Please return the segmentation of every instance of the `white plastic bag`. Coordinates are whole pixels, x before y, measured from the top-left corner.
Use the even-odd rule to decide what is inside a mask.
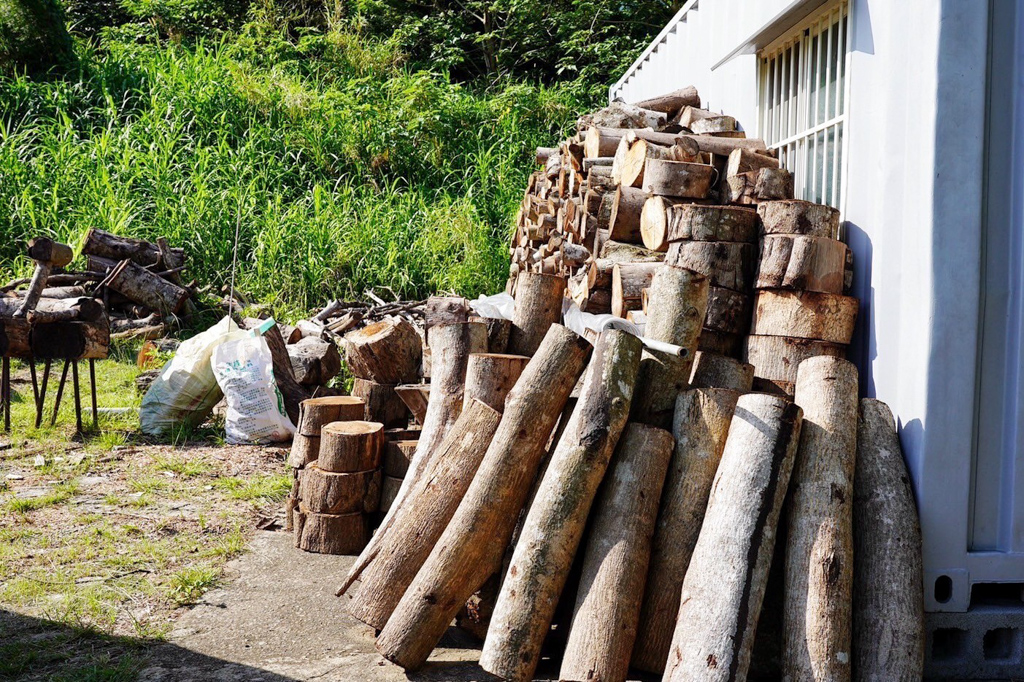
[[[512,296],[503,292],[498,294],[487,296],[482,295],[476,300],[470,301],[469,305],[476,315],[487,318],[512,319],[514,304],[514,300]]]
[[[140,421],[142,432],[151,435],[161,435],[180,425],[196,426],[205,421],[222,395],[210,365],[210,359],[215,348],[226,342],[243,337],[247,332],[240,330],[230,317],[226,317],[211,328],[183,342],[144,396],[140,410]]]
[[[283,397],[277,387],[273,372],[272,354],[263,336],[248,335],[243,338],[225,343],[214,349],[212,359],[213,372],[217,382],[226,397],[227,409],[225,422],[227,441],[233,444],[278,442],[291,439],[296,430],[286,414]]]

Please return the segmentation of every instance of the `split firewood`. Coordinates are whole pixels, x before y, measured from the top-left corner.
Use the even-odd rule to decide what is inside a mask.
[[[641,214],[647,195],[644,191],[633,187],[619,186],[614,193],[611,213],[609,221],[609,239],[622,242],[641,243],[640,222]]]
[[[839,238],[839,211],[829,206],[800,200],[790,200],[770,201],[760,204],[757,209],[762,221],[763,234],[779,234],[802,235],[835,239]]]
[[[508,394],[515,385],[529,361],[529,357],[513,355],[489,353],[477,353],[469,356],[467,367],[464,397],[464,403],[468,405],[471,400],[479,400],[501,414],[504,410],[504,404]]]
[[[177,314],[191,294],[189,290],[159,276],[126,258],[109,273],[104,281],[106,287],[123,295],[135,302],[164,314]]]
[[[365,543],[369,532],[368,517],[361,513],[338,515],[313,513],[301,501],[295,515],[295,527],[296,547],[305,551],[326,554],[338,555],[353,554],[359,551]]]
[[[922,678],[925,648],[921,530],[913,493],[892,413],[883,402],[864,398],[860,403],[854,483],[853,523],[854,540],[853,627],[853,677],[859,682],[879,680],[916,680]]]
[[[757,295],[750,333],[757,335],[782,336],[811,339],[841,344],[849,344],[852,337],[859,305],[857,298],[817,292],[797,292],[782,290],[760,290]]]
[[[807,359],[799,365],[795,401],[804,411],[799,448],[790,484],[785,569],[782,672],[785,679],[812,679],[851,680],[851,648],[853,565],[852,511],[854,466],[857,444],[858,377],[856,367],[846,360],[829,357]]]
[[[379,545],[373,561],[368,564],[361,575],[361,586],[349,605],[349,611],[353,616],[377,629],[383,628],[408,587],[427,558],[457,509],[474,476],[501,418],[500,413],[481,402],[471,399],[443,443],[431,469],[423,478],[423,484],[410,493],[405,507],[396,511],[392,523]]]
[[[340,421],[327,424],[321,430],[320,450],[317,459],[317,465],[322,471],[342,473],[359,472],[379,468],[381,460],[383,447],[383,427],[380,423],[361,421]]]
[[[300,385],[313,386],[325,385],[341,372],[341,357],[335,344],[316,339],[310,338],[291,345],[286,345],[291,367],[296,380]]]
[[[551,458],[527,516],[497,601],[480,662],[482,668],[505,679],[530,680],[540,660],[541,648],[582,535],[590,508],[627,419],[640,362],[642,345],[638,337],[613,329],[600,335],[574,411]]]
[[[765,235],[762,241],[761,255],[755,287],[761,289],[792,289],[837,294],[843,293],[844,286],[848,247],[840,241],[828,238],[793,235]]]
[[[562,302],[566,286],[566,277],[531,273],[524,273],[519,275],[516,291],[512,325],[509,341],[509,351],[517,355],[532,356],[544,338],[550,326],[560,321],[562,310]]]
[[[663,673],[668,658],[677,616],[683,580],[701,529],[713,480],[723,451],[739,393],[730,389],[691,389],[681,393],[676,403],[672,429],[675,445],[668,471],[654,532],[650,559],[636,639],[632,652],[632,664],[639,669],[656,674]]]
[[[383,384],[396,385],[417,380],[421,359],[422,343],[418,334],[412,324],[401,318],[387,318],[346,335],[344,345],[347,364],[355,376]]]
[[[408,422],[410,412],[406,404],[398,394],[396,385],[380,384],[373,381],[356,377],[353,382],[351,395],[361,399],[365,405],[364,420],[379,422],[388,428],[403,426]]]
[[[703,164],[659,159],[648,159],[645,165],[642,188],[645,193],[682,198],[701,199],[707,196],[715,170],[713,166]]]
[[[700,107],[700,97],[695,87],[688,86],[675,91],[638,102],[636,106],[647,109],[662,112],[670,116],[674,115],[686,106]]]
[[[752,286],[756,265],[756,249],[752,244],[736,242],[704,241],[679,241],[671,244],[666,257],[666,263],[698,272],[709,277],[711,285],[746,293]]]
[[[662,197],[652,197],[645,203],[641,219],[641,231],[644,244],[647,248],[658,251],[667,251],[670,242],[689,240],[695,241],[756,242],[758,235],[758,220],[756,212],[752,209],[741,207],[713,206],[672,202]]]
[[[694,134],[701,135],[735,131],[736,127],[736,121],[734,117],[723,115],[716,115],[709,117],[703,117],[692,121],[688,127]]]
[[[802,413],[799,407],[779,397],[749,393],[738,399],[700,532],[682,586],[679,611],[663,679],[667,682],[746,680],[752,646],[776,538],[776,528],[792,470],[801,429]]]
[[[659,503],[675,441],[670,433],[661,429],[635,423],[629,425],[619,444],[594,507],[572,622],[559,676],[560,680],[579,681],[625,682],[638,627]]]
[[[416,422],[420,424],[424,423],[429,397],[430,384],[407,384],[396,386],[394,390],[397,396],[401,401],[406,406]]]
[[[589,342],[556,323],[549,328],[547,335],[506,400],[504,413],[497,431],[459,508],[378,638],[375,646],[385,657],[407,669],[415,669],[422,665],[458,611],[466,601],[498,568],[536,474],[548,439],[562,409],[578,379],[591,348]]]
[[[303,504],[311,511],[321,514],[333,514],[368,513],[376,512],[380,501],[382,473],[378,468],[360,472],[342,473],[324,471],[313,463],[302,470],[300,479],[299,496]]]
[[[662,265],[652,279],[649,293],[650,305],[644,332],[646,338],[677,345],[686,350],[682,357],[651,349],[645,349],[642,360],[632,418],[637,421],[665,428],[669,427],[678,394],[687,387],[700,334],[707,310],[709,285],[707,277],[686,269]]]
[[[654,262],[642,262],[638,263],[614,263],[611,287],[611,313],[624,318],[627,311],[641,309],[643,291],[649,287],[656,271],[662,267],[662,263]]]
[[[695,388],[721,388],[730,389],[742,394],[751,391],[755,369],[753,365],[742,362],[732,357],[706,351],[697,351],[690,379],[690,387]]]

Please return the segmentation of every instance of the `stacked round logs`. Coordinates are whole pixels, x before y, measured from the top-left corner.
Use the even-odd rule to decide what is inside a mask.
[[[343,338],[347,365],[355,378],[351,394],[365,400],[365,419],[382,423],[386,427],[402,427],[408,425],[410,412],[396,391],[397,385],[418,382],[422,358],[422,341],[414,326],[403,318],[390,317],[350,333]]]
[[[382,481],[381,462],[384,444],[384,432],[381,423],[357,420],[331,422],[321,427],[319,458],[305,466],[299,478],[299,502],[294,523],[296,547],[305,551],[329,554],[355,554],[362,550],[369,538],[372,516],[379,509]]]
[[[338,421],[362,420],[365,412],[365,404],[362,399],[350,396],[329,396],[304,400],[300,405],[298,422],[288,462],[293,474],[293,487],[286,504],[286,528],[291,531],[294,526],[294,511],[299,508],[300,482],[302,470],[319,456],[322,428],[327,424]]]
[[[843,295],[849,286],[851,258],[849,248],[839,240],[839,212],[831,207],[797,200],[763,202],[757,208],[762,224],[761,250],[755,286],[757,291],[751,334],[747,340],[745,359],[755,367],[754,389],[793,397],[795,389],[797,366],[805,359],[818,356],[844,357],[852,336],[858,308],[857,299]]]

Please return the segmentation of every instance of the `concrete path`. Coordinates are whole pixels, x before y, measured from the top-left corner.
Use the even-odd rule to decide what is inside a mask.
[[[375,653],[373,630],[346,614],[346,599],[333,596],[354,558],[309,554],[293,548],[291,535],[284,532],[259,532],[247,554],[229,564],[224,587],[208,592],[201,603],[178,620],[166,643],[149,651],[149,661],[138,677],[141,682],[181,682],[200,681],[243,682],[282,682],[291,680],[331,682],[389,682],[409,680],[447,682],[491,681],[496,679],[478,668],[479,646],[449,635],[422,670],[410,676]]]

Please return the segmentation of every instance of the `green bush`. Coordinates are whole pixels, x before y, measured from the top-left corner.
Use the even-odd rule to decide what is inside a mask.
[[[56,0],[0,0],[0,70],[5,74],[24,72],[35,74],[48,71],[54,68],[68,66],[73,58],[72,42],[65,26],[65,20],[61,7]]]

